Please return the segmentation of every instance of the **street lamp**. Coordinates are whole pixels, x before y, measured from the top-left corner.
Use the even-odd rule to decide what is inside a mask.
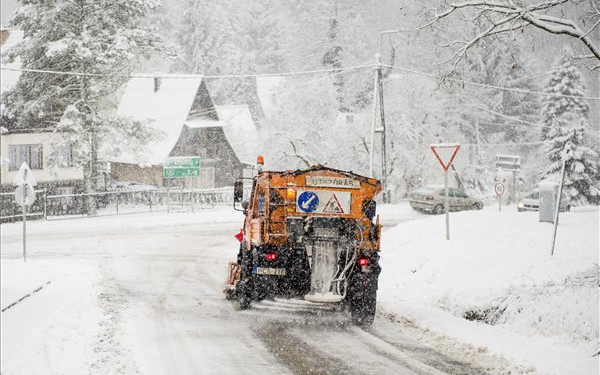
[[[382,186],[384,193],[384,202],[388,201],[387,192],[387,173],[386,150],[386,134],[383,95],[382,68],[381,60],[382,42],[383,35],[396,33],[400,30],[386,30],[379,33],[379,53],[375,55],[376,65],[374,83],[373,108],[373,113],[369,157],[369,175],[373,178],[373,164],[374,144],[375,132],[382,132]],[[380,128],[376,129],[377,113],[377,100],[379,100],[379,110],[381,124]]]

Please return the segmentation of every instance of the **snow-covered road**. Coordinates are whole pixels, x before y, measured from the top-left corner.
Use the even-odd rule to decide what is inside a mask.
[[[241,218],[226,211],[108,217],[51,222],[31,222],[28,232],[28,263],[22,264],[20,226],[12,224],[2,226],[2,252],[3,278],[22,279],[11,288],[3,289],[2,308],[42,283],[50,281],[42,290],[2,313],[2,373],[6,375],[27,373],[46,374],[106,373],[121,374],[228,374],[232,373],[297,374],[481,374],[481,370],[442,355],[406,336],[401,325],[379,318],[373,327],[364,330],[351,325],[345,312],[306,310],[300,301],[264,303],[249,311],[239,311],[221,294],[227,261],[235,258],[237,245],[233,236],[239,229]]]

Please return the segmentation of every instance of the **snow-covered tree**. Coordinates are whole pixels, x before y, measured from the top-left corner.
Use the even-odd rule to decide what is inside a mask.
[[[509,88],[513,88],[520,91],[501,91],[501,104],[497,111],[501,114],[496,117],[496,121],[503,126],[503,142],[515,143],[524,142],[536,135],[538,130],[535,125],[539,122],[539,116],[540,106],[538,98],[535,94],[524,92],[523,91],[537,92],[538,88],[531,73],[531,70],[527,64],[521,57],[516,48],[511,48],[513,54],[509,60],[509,66],[500,74],[503,78],[503,86]]]
[[[600,203],[600,180],[598,154],[588,147],[584,146],[584,136],[586,128],[586,121],[581,117],[575,114],[568,113],[555,118],[549,129],[544,146],[551,163],[544,172],[544,178],[557,180],[560,174],[563,161],[565,161],[565,176],[563,190],[573,203],[581,205],[592,203],[596,204]]]
[[[587,126],[587,121],[589,110],[589,106],[585,98],[586,92],[584,79],[581,73],[574,65],[572,61],[571,52],[567,49],[563,49],[562,55],[554,65],[545,81],[543,90],[547,95],[542,102],[542,140],[546,140],[548,132],[557,119],[566,114],[570,114],[579,117],[585,121]]]
[[[456,2],[445,1],[441,4],[429,21],[416,29],[422,29],[427,28],[455,15],[462,21],[469,20],[483,26],[479,32],[450,42],[445,45],[453,51],[447,62],[454,62],[455,66],[457,62],[465,58],[473,47],[487,39],[496,38],[501,35],[515,36],[517,31],[522,31],[527,28],[537,28],[551,34],[566,35],[579,43],[584,50],[582,57],[594,62],[596,70],[600,61],[600,49],[594,36],[594,31],[600,18],[600,9],[594,1],[561,0],[537,1],[489,1],[468,0]],[[564,14],[570,10],[578,10],[588,8],[590,25],[585,30],[585,17],[580,25],[574,14]]]
[[[143,25],[145,15],[160,3],[155,0],[124,0],[116,2],[109,0],[24,0],[12,18],[12,24],[24,31],[24,40],[4,56],[10,61],[19,57],[24,71],[13,89],[2,97],[9,123],[16,128],[53,128],[68,134],[67,139],[75,149],[76,164],[83,165],[86,191],[91,193],[95,188],[93,181],[97,178],[97,151],[104,144],[112,145],[121,141],[137,146],[149,142],[155,135],[144,124],[131,122],[115,116],[113,111],[107,111],[107,97],[116,91],[134,69],[137,58],[146,51],[160,47],[160,42],[153,30]],[[95,204],[91,198],[88,202],[88,212],[94,212]],[[57,72],[63,73],[38,72],[37,70]]]

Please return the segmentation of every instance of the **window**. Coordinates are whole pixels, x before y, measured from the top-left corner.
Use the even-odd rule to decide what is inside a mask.
[[[57,157],[57,163],[59,168],[64,168],[73,167],[73,154],[71,145],[60,145],[56,147]]]
[[[43,149],[41,144],[34,144],[32,145],[9,145],[9,160],[10,158],[9,167],[10,171],[18,170],[23,162],[27,163],[30,169],[43,169]]]
[[[467,198],[467,195],[463,192],[461,190],[455,189],[450,189],[450,196],[453,196],[459,198]]]

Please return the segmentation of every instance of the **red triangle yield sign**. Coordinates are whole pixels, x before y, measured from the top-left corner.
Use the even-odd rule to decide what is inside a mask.
[[[445,171],[447,171],[454,159],[457,153],[460,148],[460,144],[432,144],[430,146],[433,152]]]

